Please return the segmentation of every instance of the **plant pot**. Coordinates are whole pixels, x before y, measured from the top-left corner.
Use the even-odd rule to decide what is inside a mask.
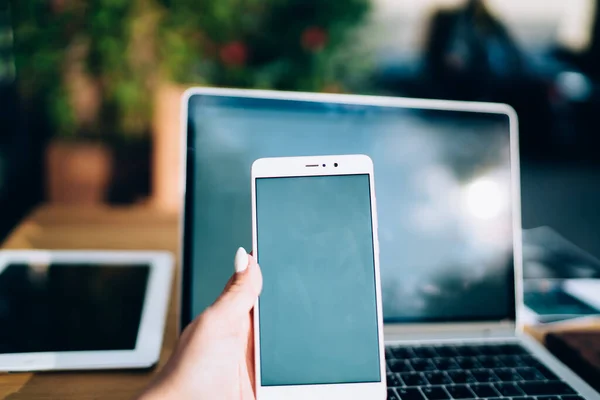
[[[107,199],[110,204],[128,204],[143,203],[147,202],[150,195],[151,175],[151,136],[149,131],[148,133],[139,138],[111,143],[113,158],[113,172]]]
[[[82,205],[97,205],[105,202],[113,170],[113,158],[111,149],[107,145],[92,143],[87,143],[51,141],[46,150],[46,197],[49,202],[57,204]]]
[[[162,210],[176,212],[180,211],[182,189],[180,184],[181,180],[181,164],[182,160],[181,147],[181,98],[187,87],[170,83],[162,83],[157,89],[154,104],[153,129],[152,182],[152,204]]]

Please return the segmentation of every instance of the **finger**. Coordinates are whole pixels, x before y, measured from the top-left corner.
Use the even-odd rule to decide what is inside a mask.
[[[236,273],[239,272],[243,272],[249,265],[251,260],[250,259],[251,255],[247,254],[243,247],[239,247],[237,251],[234,260],[234,268]]]
[[[249,255],[252,256],[252,251],[248,255],[242,246],[238,249],[234,258],[234,272],[243,272],[247,267],[251,261]],[[225,286],[223,292],[227,292],[231,286],[235,281],[236,277],[235,273],[228,281]]]
[[[227,285],[224,291],[214,304],[214,309],[219,309],[221,313],[235,319],[247,316],[254,305],[262,288],[262,277],[260,269],[253,257],[246,255],[248,261],[245,269],[240,272],[236,272]]]

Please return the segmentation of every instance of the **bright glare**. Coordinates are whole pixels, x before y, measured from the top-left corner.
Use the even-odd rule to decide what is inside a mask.
[[[504,206],[504,194],[499,184],[489,179],[482,178],[474,181],[467,186],[466,191],[466,203],[467,209],[471,214],[477,218],[487,220],[492,219],[500,215]]]

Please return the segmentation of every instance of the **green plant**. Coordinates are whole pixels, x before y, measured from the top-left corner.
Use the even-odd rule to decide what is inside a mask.
[[[43,96],[54,132],[61,137],[109,140],[142,135],[148,131],[151,112],[151,96],[147,95],[151,87],[150,73],[155,70],[154,61],[138,57],[139,47],[134,48],[137,30],[141,18],[151,14],[144,0],[11,0],[11,10],[14,24],[15,60],[21,92],[26,100]]]
[[[363,20],[369,9],[370,0],[159,0],[163,7],[163,17],[159,26],[159,51],[163,70],[170,79],[185,83],[201,83],[210,85],[311,91],[334,90],[340,85],[340,61],[345,59],[336,55],[347,42],[350,33]]]
[[[344,75],[354,63],[343,50],[353,29],[365,18],[371,0],[10,0],[14,25],[15,59],[21,91],[25,99],[42,99],[55,133],[63,138],[112,140],[142,136],[150,130],[153,91],[160,78],[188,84],[313,91],[342,90]]]

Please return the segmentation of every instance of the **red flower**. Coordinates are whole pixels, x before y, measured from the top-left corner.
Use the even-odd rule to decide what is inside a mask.
[[[244,43],[238,41],[234,41],[227,44],[220,49],[219,55],[221,60],[225,65],[230,66],[242,66],[246,63],[247,59],[247,48]]]
[[[326,32],[322,28],[313,26],[314,27],[309,27],[304,30],[301,36],[301,43],[303,47],[307,50],[316,52],[322,50],[325,46],[327,42],[328,37]]]

